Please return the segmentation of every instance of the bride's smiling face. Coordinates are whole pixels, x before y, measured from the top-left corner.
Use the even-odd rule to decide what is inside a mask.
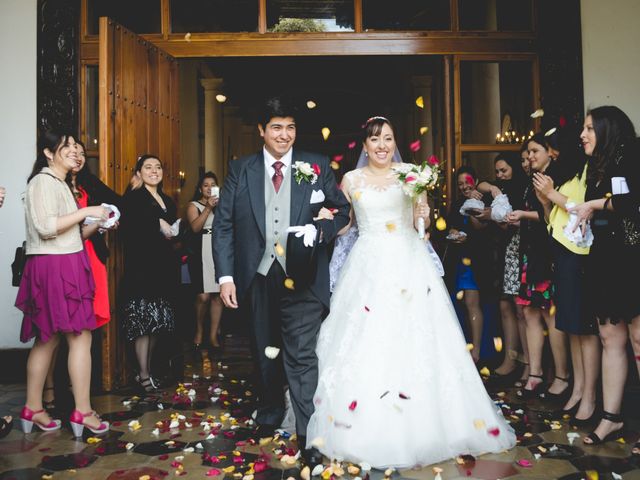
[[[363,146],[368,156],[369,164],[376,167],[384,167],[390,165],[396,148],[396,144],[392,128],[386,123],[384,123],[379,134],[368,137],[366,139]]]

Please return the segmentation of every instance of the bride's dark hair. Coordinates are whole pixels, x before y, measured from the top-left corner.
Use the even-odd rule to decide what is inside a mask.
[[[362,142],[366,141],[366,139],[371,137],[380,135],[382,129],[385,124],[389,125],[395,137],[395,130],[391,122],[387,118],[380,116],[375,116],[368,119],[365,123],[363,127],[363,135]]]

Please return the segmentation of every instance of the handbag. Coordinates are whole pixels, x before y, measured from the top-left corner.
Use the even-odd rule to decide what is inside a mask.
[[[11,265],[12,275],[12,286],[18,287],[20,284],[24,269],[26,261],[26,241],[24,241],[21,246],[16,248],[15,253],[14,259]]]

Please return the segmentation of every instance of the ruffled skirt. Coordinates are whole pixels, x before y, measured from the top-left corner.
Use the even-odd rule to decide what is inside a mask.
[[[85,250],[75,253],[58,255],[50,254],[29,256],[27,259],[15,304],[24,314],[21,330],[21,341],[26,342],[35,337],[46,343],[55,333],[79,333],[83,330],[92,330],[96,328],[96,318],[93,306],[95,285]]]

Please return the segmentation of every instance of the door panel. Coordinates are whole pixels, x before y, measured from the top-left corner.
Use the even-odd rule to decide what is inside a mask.
[[[144,153],[157,154],[164,164],[163,190],[177,201],[179,154],[179,111],[177,63],[175,59],[159,48],[106,17],[101,17],[100,22],[99,52],[100,166],[100,178],[118,193],[124,193],[129,183],[137,158]],[[119,328],[116,296],[123,271],[123,259],[117,231],[109,234],[110,254],[108,265],[112,321],[104,328],[102,385],[105,390],[111,390],[126,383],[127,375],[125,358],[126,340]]]

